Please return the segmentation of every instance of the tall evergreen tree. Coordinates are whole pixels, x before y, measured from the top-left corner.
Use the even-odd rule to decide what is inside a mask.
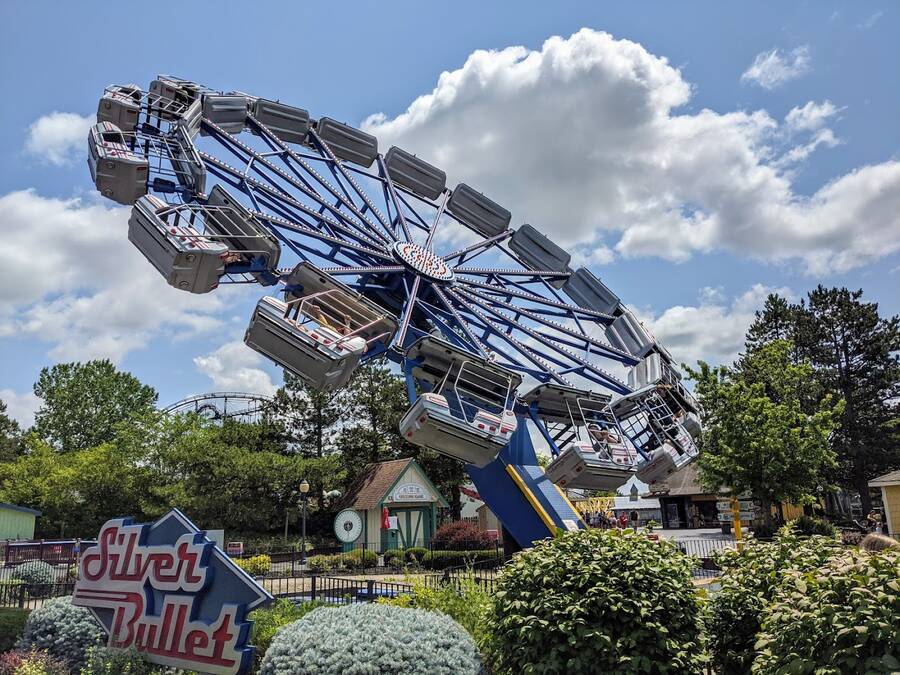
[[[338,430],[337,425],[346,412],[347,390],[325,392],[306,385],[301,379],[285,371],[284,376],[284,385],[276,392],[270,421],[279,425],[285,435],[290,451],[306,457],[322,457],[334,451],[334,438]]]
[[[877,304],[862,301],[862,290],[851,291],[846,288],[826,288],[820,285],[801,303],[797,327],[798,345],[815,368],[817,377],[825,388],[844,400],[846,405],[832,443],[840,468],[836,477],[843,485],[859,491],[864,513],[871,509],[868,481],[875,476],[900,465],[900,431],[898,427],[900,387],[900,319],[896,316],[886,319],[879,316]]]
[[[755,318],[746,335],[745,342],[745,348],[748,353],[774,340],[796,340],[796,333],[798,306],[791,303],[785,298],[775,293],[767,295],[763,308],[755,312]]]

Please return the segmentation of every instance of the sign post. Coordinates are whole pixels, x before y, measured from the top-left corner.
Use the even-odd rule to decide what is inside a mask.
[[[136,524],[124,517],[105,522],[96,544],[82,551],[72,603],[89,608],[107,632],[109,648],[134,649],[156,664],[218,675],[236,675],[247,671],[252,663],[253,647],[247,644],[250,625],[245,619],[246,613],[273,600],[270,594],[241,569],[179,510],[174,509],[153,524]]]

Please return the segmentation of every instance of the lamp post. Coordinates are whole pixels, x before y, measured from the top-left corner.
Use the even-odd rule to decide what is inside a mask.
[[[310,486],[307,480],[303,479],[299,485],[299,489],[301,494],[302,512],[301,539],[301,566],[305,566],[306,562],[305,540],[306,536],[306,522],[307,510],[308,494]]]

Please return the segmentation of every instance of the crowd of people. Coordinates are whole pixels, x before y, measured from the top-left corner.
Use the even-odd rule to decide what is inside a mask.
[[[590,527],[601,529],[612,529],[637,528],[640,524],[640,519],[637,511],[633,511],[629,514],[623,511],[617,516],[613,510],[611,509],[604,511],[596,511],[585,514],[585,520]]]

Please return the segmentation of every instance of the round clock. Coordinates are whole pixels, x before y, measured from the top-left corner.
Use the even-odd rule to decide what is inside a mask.
[[[334,530],[337,537],[342,543],[351,543],[357,540],[361,536],[363,528],[363,522],[361,517],[358,512],[352,509],[346,509],[341,511],[336,515],[334,523]]]

